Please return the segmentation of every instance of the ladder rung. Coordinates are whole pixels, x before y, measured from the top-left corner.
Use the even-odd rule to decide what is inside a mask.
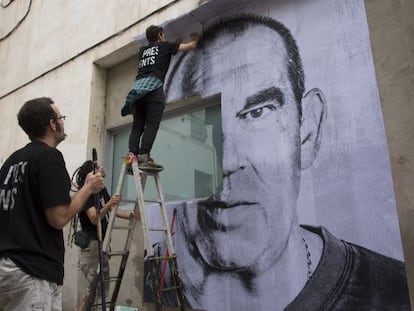
[[[124,203],[134,203],[135,205],[136,201],[137,200],[127,199],[123,199],[119,202]]]
[[[158,175],[158,172],[152,172],[145,170],[143,170],[138,167],[138,173],[141,175],[148,175],[154,177]],[[125,170],[126,175],[134,176],[133,171],[132,172],[126,171]],[[134,166],[133,164],[132,166]]]
[[[156,261],[163,260],[161,261],[168,260],[172,260],[176,258],[176,256],[158,256],[156,257],[152,257],[148,259],[151,260]]]
[[[112,301],[106,301],[105,304],[105,306],[110,306],[108,307],[114,306],[114,302],[113,304]],[[103,306],[102,305],[102,303],[97,303],[92,306],[96,308]]]
[[[121,280],[119,277],[115,276],[111,277],[109,277],[108,281],[111,282]]]
[[[167,230],[167,228],[163,227],[149,227],[147,228],[151,231],[162,231],[166,232]]]
[[[123,229],[127,230],[134,229],[135,227],[135,225],[128,225],[126,226],[113,226],[112,229],[125,230]]]
[[[154,177],[158,175],[158,172],[153,172],[145,170],[143,170],[139,169],[139,173],[143,175],[148,175]]]
[[[159,200],[143,200],[147,203],[156,203],[160,204],[163,202]]]
[[[175,290],[181,288],[181,286],[173,286],[169,287],[160,289],[161,292],[169,291],[174,289]]]
[[[113,251],[105,253],[109,256],[124,256],[129,255],[129,251]]]

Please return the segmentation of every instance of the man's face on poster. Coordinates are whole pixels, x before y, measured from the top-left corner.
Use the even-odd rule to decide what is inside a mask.
[[[242,34],[237,36],[227,33],[220,34],[213,42],[206,42],[198,65],[202,67],[202,96],[221,93],[223,138],[223,188],[218,197],[226,203],[225,207],[199,206],[197,213],[189,213],[185,227],[186,234],[196,245],[203,258],[209,265],[222,269],[240,269],[263,265],[268,266],[275,262],[283,252],[287,244],[292,224],[296,217],[296,202],[299,190],[300,158],[300,133],[298,108],[288,75],[287,64],[289,60],[282,38],[274,31],[262,25],[254,25]]]

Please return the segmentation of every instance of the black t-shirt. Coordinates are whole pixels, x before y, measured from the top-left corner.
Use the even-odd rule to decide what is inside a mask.
[[[91,238],[97,240],[97,226],[92,223],[87,215],[87,210],[92,207],[96,208],[95,199],[95,195],[91,195],[82,210],[79,214],[79,218],[81,225],[82,230],[88,232]],[[105,187],[99,194],[100,207],[102,207],[110,200],[110,196]],[[101,220],[102,230],[102,236],[104,237],[106,232],[108,221],[108,212],[105,217]]]
[[[171,60],[171,56],[177,53],[179,47],[178,43],[163,41],[165,42],[159,42],[151,43],[145,46],[140,48],[139,54],[138,65],[138,74],[136,78],[138,81],[138,79],[150,76],[158,78],[163,82]]]
[[[50,147],[42,142],[32,142],[12,154],[1,167],[0,174],[0,256],[8,256],[21,269],[26,273],[35,277],[59,284],[63,284],[64,268],[64,248],[63,231],[54,228],[48,223],[44,209],[62,205],[70,204],[70,178],[67,172],[62,154],[55,148]]]

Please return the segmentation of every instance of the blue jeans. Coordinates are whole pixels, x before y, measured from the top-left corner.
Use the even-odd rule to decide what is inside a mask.
[[[27,274],[14,264],[12,260],[6,257],[0,257],[0,311],[62,311],[62,287],[54,283],[39,279]]]

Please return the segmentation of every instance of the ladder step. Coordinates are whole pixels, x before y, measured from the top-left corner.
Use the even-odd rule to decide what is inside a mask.
[[[129,255],[129,251],[113,251],[105,253],[109,256],[125,256]]]
[[[112,226],[112,229],[124,230],[128,230],[136,228],[135,227],[135,225],[129,225],[125,226]]]
[[[121,199],[120,202],[123,203],[134,203],[135,205],[136,201],[137,200],[127,199]]]
[[[159,290],[162,292],[167,292],[165,291],[175,290],[181,288],[181,286],[170,286],[172,287],[162,288]]]
[[[146,175],[154,177],[158,175],[159,172],[157,171],[153,172],[148,170],[143,170],[139,169],[139,173],[142,175]]]
[[[176,258],[176,256],[159,256],[155,257],[149,258],[150,260],[157,261],[172,260]]]
[[[167,232],[167,228],[163,227],[149,227],[147,228],[151,231],[162,231]]]
[[[156,203],[160,204],[163,202],[159,200],[144,200],[144,202],[149,203]]]
[[[154,177],[158,175],[159,171],[152,172],[148,170],[143,170],[138,167],[138,171],[140,175],[146,175]],[[126,171],[126,173],[127,175],[134,176],[133,171]]]
[[[112,301],[106,301],[105,304],[105,306],[110,307],[115,306],[113,302],[112,304]],[[95,307],[95,309],[99,309],[97,308],[102,307],[102,303],[97,303],[92,306]]]
[[[109,277],[108,281],[111,282],[120,280],[122,279],[116,276],[111,276],[113,277]]]

